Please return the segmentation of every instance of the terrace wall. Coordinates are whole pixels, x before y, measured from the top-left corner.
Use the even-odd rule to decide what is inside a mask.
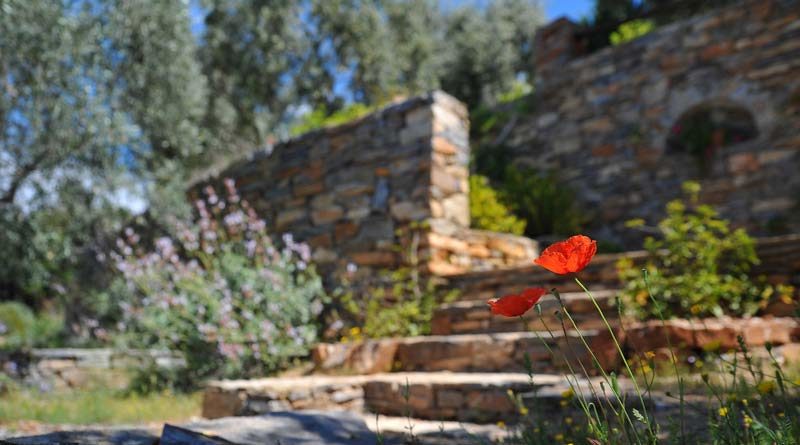
[[[467,112],[463,105],[446,94],[436,92],[390,106],[354,122],[309,133],[276,146],[271,153],[261,153],[232,165],[220,174],[193,187],[189,194],[196,199],[209,184],[220,191],[223,178],[233,178],[239,192],[266,221],[273,234],[289,233],[313,247],[313,260],[327,273],[342,273],[350,262],[359,266],[358,274],[368,278],[376,268],[395,268],[404,261],[396,246],[409,246],[408,231],[414,222],[424,256],[422,265],[432,272],[443,275],[478,269],[488,269],[524,263],[537,255],[535,242],[526,238],[469,229],[468,178],[469,149]]]
[[[800,99],[800,1],[757,0],[740,3],[662,27],[633,41],[583,56],[576,42],[576,25],[562,18],[539,31],[537,43],[537,81],[533,103],[535,111],[518,120],[506,142],[516,165],[554,171],[576,192],[592,222],[591,234],[604,240],[625,241],[625,220],[644,217],[652,223],[661,218],[665,202],[679,196],[683,180],[699,179],[703,187],[702,200],[719,208],[725,217],[757,234],[797,232],[800,228]],[[709,165],[702,169],[695,156],[667,144],[672,132],[680,132],[681,117],[703,108],[733,109],[752,119],[758,133],[753,139],[712,150]]]

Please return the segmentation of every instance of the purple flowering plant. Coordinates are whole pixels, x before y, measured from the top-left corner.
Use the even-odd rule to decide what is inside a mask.
[[[295,242],[291,234],[284,234],[280,240],[273,240],[268,234],[265,223],[250,205],[238,196],[233,180],[224,181],[226,195],[221,198],[211,186],[205,188],[205,198],[195,201],[196,218],[191,222],[175,222],[174,235],[157,238],[152,248],[145,247],[134,230],[126,230],[125,237],[118,242],[118,252],[112,256],[121,275],[121,283],[116,287],[123,292],[122,317],[118,327],[123,341],[128,346],[166,348],[183,353],[190,379],[217,377],[235,378],[269,374],[285,367],[295,358],[306,355],[317,338],[317,322],[326,299],[321,280],[310,261],[312,252],[307,244]]]

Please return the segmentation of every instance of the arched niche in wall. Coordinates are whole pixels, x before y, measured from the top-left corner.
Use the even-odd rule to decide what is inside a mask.
[[[710,102],[695,106],[681,114],[670,128],[666,143],[668,150],[674,153],[687,153],[696,159],[702,173],[708,173],[717,154],[726,147],[754,139],[758,136],[758,128],[756,120],[751,112],[743,106],[728,102]]]

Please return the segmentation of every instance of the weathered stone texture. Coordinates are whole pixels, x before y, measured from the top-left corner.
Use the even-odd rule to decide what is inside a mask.
[[[636,241],[638,235],[622,226],[628,218],[645,218],[653,223],[662,217],[664,203],[679,196],[682,181],[698,178],[705,189],[701,199],[718,207],[724,216],[758,234],[770,233],[780,221],[788,231],[800,231],[800,220],[795,212],[800,204],[800,142],[797,135],[800,124],[800,3],[795,1],[749,0],[662,27],[636,40],[587,55],[575,43],[575,26],[562,19],[542,29],[537,39],[537,60],[536,111],[520,119],[507,140],[517,164],[557,171],[564,182],[575,190],[593,221],[592,236],[625,243]],[[703,174],[692,154],[667,149],[666,140],[673,126],[684,113],[696,107],[711,104],[734,105],[750,111],[758,130],[757,138],[724,147],[715,156],[707,173]]]
[[[536,256],[536,242],[525,238],[469,231],[468,180],[469,170],[468,117],[464,106],[446,94],[435,92],[390,106],[354,122],[309,133],[276,146],[271,154],[261,154],[233,165],[217,176],[194,186],[189,193],[196,198],[208,184],[219,186],[223,178],[233,178],[242,196],[249,201],[275,234],[290,232],[296,239],[308,242],[314,249],[313,258],[325,274],[341,272],[349,262],[363,267],[354,280],[373,275],[373,269],[398,267],[404,257],[396,252],[396,246],[404,244],[397,234],[413,222],[422,223],[423,268],[435,274],[447,274],[519,264]]]
[[[152,366],[167,368],[185,366],[185,361],[179,355],[167,350],[128,350],[65,348],[54,348],[7,352],[0,354],[0,368],[10,377],[41,388],[68,389],[79,390],[93,387],[99,384],[118,389],[124,389],[129,385],[131,376],[130,369]]]
[[[447,287],[460,289],[459,299],[463,301],[485,301],[490,298],[518,292],[522,289],[532,286],[541,286],[549,289],[556,287],[562,294],[582,291],[574,281],[552,273],[538,266],[531,265],[512,268],[489,270],[480,270],[447,277]],[[771,284],[790,284],[800,291],[800,235],[787,235],[783,236],[756,238],[756,252],[760,262],[751,272],[752,277],[763,277]],[[647,251],[634,251],[621,254],[600,254],[595,256],[592,261],[580,274],[581,280],[599,295],[607,295],[598,291],[620,289],[622,285],[617,274],[616,264],[622,258],[628,258],[636,264],[643,264],[647,257]],[[783,306],[768,307],[763,313],[779,316],[793,315],[794,308],[789,304]],[[454,331],[439,331],[438,333],[457,333]],[[436,318],[433,327],[439,329]]]

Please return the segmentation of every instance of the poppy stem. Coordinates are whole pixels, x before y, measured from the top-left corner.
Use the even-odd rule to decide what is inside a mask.
[[[596,299],[588,289],[576,275],[575,281],[584,291],[590,299],[597,310],[610,334],[613,341],[631,380],[641,404],[644,416],[647,421],[646,423],[648,431],[653,439],[656,437],[650,424],[650,418],[648,414],[646,405],[640,388],[635,375],[631,369],[613,329],[604,314]]]

